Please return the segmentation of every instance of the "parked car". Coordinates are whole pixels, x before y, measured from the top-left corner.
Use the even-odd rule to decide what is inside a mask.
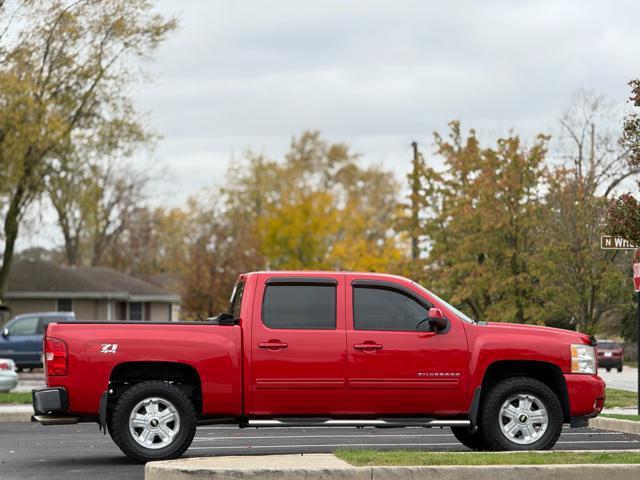
[[[33,391],[34,419],[45,425],[97,421],[124,453],[139,462],[179,457],[190,446],[198,424],[234,423],[241,427],[333,426],[378,427],[450,427],[462,444],[477,450],[543,450],[553,448],[565,423],[582,428],[604,408],[605,382],[596,374],[595,339],[572,331],[529,325],[477,322],[414,282],[398,276],[364,273],[306,272],[257,272],[241,275],[233,293],[229,311],[207,322],[132,323],[128,322],[74,322],[49,324],[45,339],[47,389]]]
[[[18,383],[18,376],[16,372],[16,367],[14,362],[10,359],[0,358],[0,392],[8,392],[16,387]]]
[[[608,373],[612,368],[616,368],[619,373],[623,370],[624,358],[623,349],[620,344],[612,341],[602,340],[597,343],[596,347],[598,366],[600,368],[605,368]]]
[[[19,371],[25,368],[37,368],[42,367],[42,345],[43,333],[50,322],[75,321],[75,316],[73,312],[42,312],[19,315],[10,320],[4,327],[0,336],[0,357],[13,359]]]

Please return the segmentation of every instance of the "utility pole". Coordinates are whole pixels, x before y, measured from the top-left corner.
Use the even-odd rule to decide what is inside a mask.
[[[418,260],[420,254],[419,245],[419,213],[420,167],[420,155],[417,142],[413,141],[411,145],[413,150],[411,181],[411,224],[410,228],[411,244],[411,250],[412,260]]]

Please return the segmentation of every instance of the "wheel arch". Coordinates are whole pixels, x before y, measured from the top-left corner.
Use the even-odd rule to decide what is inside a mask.
[[[133,385],[145,381],[158,380],[172,383],[180,387],[191,400],[198,416],[202,416],[202,384],[200,375],[196,368],[186,363],[158,361],[135,361],[120,363],[113,368],[110,375],[107,399],[107,415],[110,409],[109,405],[113,405],[124,392]]]
[[[557,396],[562,408],[565,423],[570,421],[570,406],[567,385],[563,374],[560,368],[556,365],[552,363],[540,361],[516,360],[499,360],[490,364],[485,371],[482,381],[482,393],[480,401],[482,405],[482,400],[495,385],[508,378],[521,376],[535,378],[548,386]]]

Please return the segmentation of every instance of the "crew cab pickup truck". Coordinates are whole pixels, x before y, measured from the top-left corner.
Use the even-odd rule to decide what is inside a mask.
[[[241,275],[234,289],[229,311],[207,322],[142,323],[120,322],[63,322],[49,324],[44,340],[47,389],[33,391],[34,420],[46,425],[96,421],[125,454],[140,462],[178,457],[189,448],[198,425],[228,423],[244,427],[323,426],[388,427],[450,427],[463,444],[476,450],[509,450],[550,449],[556,443],[564,423],[581,428],[604,407],[605,384],[598,374],[592,337],[560,329],[514,324],[476,322],[421,286],[405,278],[380,274],[333,272],[255,272]]]

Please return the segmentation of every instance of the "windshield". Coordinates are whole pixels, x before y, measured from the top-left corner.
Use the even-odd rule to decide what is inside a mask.
[[[621,347],[619,344],[611,342],[600,342],[597,344],[597,348],[603,350],[609,350],[620,349]]]
[[[475,324],[478,322],[467,315],[453,306],[449,303],[422,286],[414,282],[411,282],[430,296],[436,299],[445,305],[451,310],[462,320],[468,323]]]

